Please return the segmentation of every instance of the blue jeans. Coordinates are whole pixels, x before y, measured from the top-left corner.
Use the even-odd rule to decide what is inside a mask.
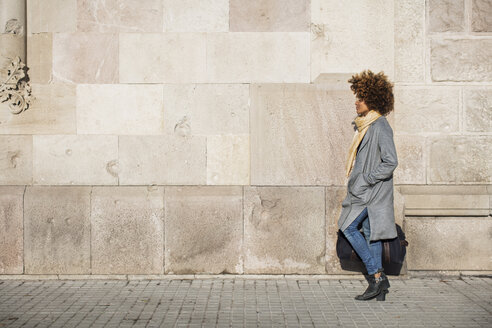
[[[346,237],[356,252],[362,260],[369,274],[375,274],[382,266],[382,245],[381,241],[370,241],[370,226],[367,208],[367,206],[359,215],[343,232]],[[357,227],[362,223],[365,239]]]

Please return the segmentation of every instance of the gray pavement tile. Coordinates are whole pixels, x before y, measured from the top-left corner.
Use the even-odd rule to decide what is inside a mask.
[[[15,327],[27,326],[46,327],[219,327],[331,327],[431,327],[439,326],[470,327],[492,327],[492,279],[485,277],[467,277],[462,279],[394,279],[386,302],[369,301],[365,302],[355,301],[354,296],[364,291],[367,282],[360,280],[231,279],[157,280],[138,281],[98,280],[89,281],[69,280],[20,281],[0,280],[0,326]]]

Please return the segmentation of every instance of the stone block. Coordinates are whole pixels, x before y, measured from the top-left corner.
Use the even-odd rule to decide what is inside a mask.
[[[31,85],[33,97],[30,107],[19,115],[13,115],[7,110],[0,111],[0,134],[69,134],[76,133],[75,104],[75,86],[68,84],[33,84]]]
[[[229,0],[188,0],[184,1],[164,0],[163,4],[164,8],[164,23],[163,30],[166,32],[229,32]]]
[[[425,152],[425,137],[416,135],[396,135],[394,138],[398,159],[398,165],[394,172],[394,180],[395,184],[426,184],[426,166],[424,154]]]
[[[310,20],[310,0],[255,0],[251,1],[231,0],[229,12],[230,20],[230,31],[241,32],[309,32]]]
[[[0,186],[0,250],[0,274],[23,274],[23,234],[24,230],[23,225],[23,199],[25,188],[24,186]]]
[[[324,187],[244,187],[244,272],[248,274],[320,274],[325,272],[325,202]]]
[[[472,0],[472,15],[471,19],[472,29],[473,32],[492,32],[492,2],[488,0]]]
[[[245,84],[164,84],[164,128],[166,133],[181,135],[208,135],[231,134],[249,134],[249,112],[250,102],[249,85]]]
[[[118,34],[104,33],[57,33],[53,35],[53,76],[55,80],[76,83],[118,83]]]
[[[464,121],[465,131],[474,132],[492,132],[492,88],[469,88],[464,90]]]
[[[429,32],[463,32],[465,28],[465,0],[428,0],[429,24]]]
[[[190,184],[195,185],[206,184],[206,137],[190,136],[185,137],[170,135],[163,136],[119,136],[119,161],[121,172],[119,175],[119,184],[125,185],[160,184],[164,185],[169,184]]]
[[[27,0],[27,26],[29,34],[45,32],[76,32],[77,12],[77,0]]]
[[[17,185],[32,184],[32,136],[26,136],[0,136],[0,166],[2,169],[2,173],[0,176],[0,185]]]
[[[407,250],[407,270],[492,270],[492,262],[489,257],[492,251],[492,220],[486,217],[476,218],[451,217],[445,218],[425,217],[411,218],[406,217],[405,226],[406,239],[409,243]]]
[[[460,93],[458,88],[448,87],[398,87],[394,89],[395,105],[395,131],[399,134],[403,133],[408,134],[414,134],[436,132],[447,134],[453,133],[459,130],[459,115]]]
[[[353,96],[344,78],[343,84],[264,84],[251,86],[251,184],[256,185],[342,185],[346,183],[345,168],[348,151],[354,132],[351,123],[356,115]]]
[[[395,23],[395,45],[394,49],[395,63],[395,82],[425,82],[425,57],[424,46],[425,0],[395,0]]]
[[[348,2],[335,0],[312,0],[311,8],[311,82],[321,73],[350,73],[370,69],[375,72],[384,71],[392,80],[394,72],[394,0],[378,1],[357,0]]]
[[[492,39],[449,39],[447,40],[432,40],[430,54],[431,76],[433,81],[447,81],[470,82],[475,81],[479,82],[492,80],[492,71],[490,68],[492,65],[492,56],[489,55],[492,53]]]
[[[92,264],[92,274],[163,274],[164,204],[164,187],[148,186],[150,187],[93,187],[91,198],[91,216],[92,232],[91,236]]]
[[[120,34],[119,67],[120,83],[201,83],[206,82],[206,50],[207,33],[170,33],[128,33]],[[144,53],[141,49],[145,49]]]
[[[118,136],[67,135],[37,136],[33,136],[33,170],[34,184],[49,185],[87,185],[118,184]]]
[[[466,183],[492,183],[492,153],[492,136],[449,136],[447,137],[435,137],[430,140],[430,165],[428,169],[428,183],[451,183],[455,184]]]
[[[28,73],[31,83],[42,83],[46,84],[51,82],[52,78],[52,52],[53,40],[52,33],[39,33],[30,35],[27,38],[27,61],[29,69]]]
[[[88,84],[77,86],[77,134],[113,134],[117,135],[132,134],[162,134],[164,122],[163,103],[163,93],[162,86],[158,85],[97,85]]]
[[[207,185],[250,185],[250,172],[249,135],[227,135],[219,136],[207,136]]]
[[[199,186],[179,187],[165,187],[165,224],[166,228],[165,241],[165,273],[174,274],[207,273],[223,274],[228,273],[243,274],[243,265],[242,246],[243,242],[242,187],[236,186]]]
[[[236,32],[234,33],[222,33],[208,34],[207,43],[207,70],[209,81],[215,83],[252,83],[264,82],[309,83],[310,62],[309,55],[310,51],[309,40],[309,32],[265,32],[261,33],[249,32]]]
[[[25,249],[24,256],[26,274],[90,274],[90,236],[91,232],[90,215],[90,199],[91,187],[78,187],[60,186],[54,187],[42,186],[28,187],[25,194],[24,245]]]
[[[123,1],[115,0],[77,0],[77,30],[83,32],[117,33],[120,32],[162,32],[162,23],[163,19],[162,4],[162,0],[148,0],[144,1],[136,0],[127,0]]]

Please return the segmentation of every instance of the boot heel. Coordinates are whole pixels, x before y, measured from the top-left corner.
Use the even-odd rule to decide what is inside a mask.
[[[379,295],[377,295],[376,300],[379,301],[385,301],[386,294],[388,293],[388,290],[385,289],[384,291],[383,289]]]

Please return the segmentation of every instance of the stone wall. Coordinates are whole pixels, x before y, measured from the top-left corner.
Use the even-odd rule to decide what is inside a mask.
[[[352,134],[351,121],[356,117],[354,99],[346,79],[367,67],[376,72],[383,70],[395,83],[395,111],[387,117],[395,132],[399,163],[395,173],[395,205],[397,222],[404,226],[410,244],[407,260],[407,270],[492,271],[492,186],[492,10],[489,0],[426,1],[422,0],[360,0],[345,2],[333,0],[270,0],[264,1],[204,0],[27,0],[27,64],[34,100],[27,111],[15,116],[0,103],[0,274],[165,274],[206,273],[265,274],[343,274],[335,250],[338,216],[347,185],[343,170]]]

